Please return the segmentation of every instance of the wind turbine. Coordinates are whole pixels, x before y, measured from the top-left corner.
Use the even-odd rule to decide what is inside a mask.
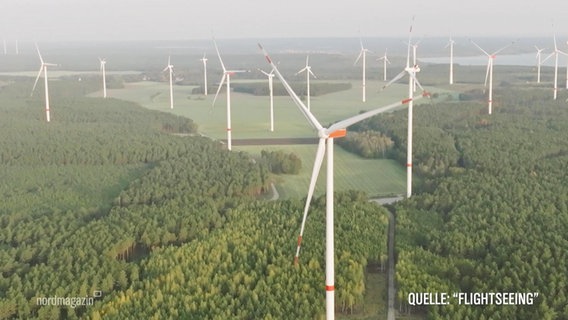
[[[455,41],[452,39],[451,34],[449,40],[449,41],[445,48],[450,48],[450,66],[449,83],[450,85],[453,84],[453,65],[454,67],[453,59],[454,55],[453,53]]]
[[[548,56],[543,60],[543,62],[547,60],[554,55],[555,57],[555,61],[554,82],[554,88],[553,99],[556,100],[557,98],[558,85],[557,87],[558,79],[558,58],[559,54],[568,55],[564,52],[558,49],[555,34],[553,35],[554,45],[554,51]],[[567,69],[567,81],[568,79],[568,67]],[[568,89],[568,85],[567,83],[567,87]]]
[[[219,59],[223,70],[223,74],[212,105],[214,105],[222,86],[226,79],[227,97],[227,144],[228,150],[232,150],[231,133],[231,110],[230,87],[230,76],[236,73],[247,72],[246,70],[227,70],[224,65],[219,52],[215,39],[213,39],[214,45]]]
[[[536,48],[537,52],[536,56],[537,62],[537,83],[540,83],[541,76],[540,78],[541,72],[541,66],[543,62],[541,58],[542,58],[542,51],[546,50],[544,48],[540,50],[537,46],[533,46]]]
[[[173,66],[171,63],[171,57],[168,57],[168,65],[164,68],[162,72],[169,70],[169,77],[170,105],[170,109],[173,109],[174,104],[173,101],[173,79],[172,81],[173,75]]]
[[[105,98],[107,97],[106,78],[106,70],[105,72],[106,59],[102,58],[99,58],[100,64],[100,69],[102,73],[103,87],[103,98]]]
[[[377,61],[383,60],[383,81],[386,81],[387,79],[387,63],[389,64],[391,63],[388,58],[387,55],[387,53],[388,49],[385,49],[385,52],[383,56],[378,58]]]
[[[423,96],[429,96],[429,94],[425,91],[416,78],[416,73],[420,71],[420,69],[417,64],[410,66],[410,55],[412,24],[414,21],[413,17],[410,29],[407,53],[407,61],[405,69],[402,71],[388,83],[383,86],[383,90],[400,79],[407,73],[409,77],[408,98],[409,101],[408,108],[407,154],[407,198],[410,198],[412,194],[412,153],[413,131],[413,97],[414,85],[417,84],[423,91]]]
[[[32,89],[31,95],[33,95],[33,91],[34,92],[42,72],[44,73],[45,98],[45,106],[46,118],[47,122],[50,122],[50,116],[49,99],[48,84],[47,67],[50,66],[57,66],[56,64],[48,63],[46,63],[43,59],[39,50],[39,48],[36,42],[36,47],[37,51],[41,64],[40,68]]]
[[[207,80],[207,60],[206,55],[204,52],[203,58],[199,60],[202,61],[203,65],[204,79],[204,95],[207,96],[207,85],[208,87]]]
[[[297,75],[305,71],[306,73],[307,94],[307,107],[309,111],[310,109],[310,84],[309,79],[310,81],[310,73],[314,78],[318,79],[317,78],[313,72],[311,70],[311,66],[309,66],[309,56],[307,56],[306,61],[306,66],[295,74]]]
[[[362,57],[362,101],[366,103],[366,53],[371,51],[363,47],[362,39],[360,39],[360,42],[361,50],[356,60],[355,61],[354,65],[358,62],[361,57]]]
[[[274,122],[273,103],[273,87],[274,69],[272,69],[270,73],[268,73],[260,69],[257,69],[261,72],[268,77],[269,86],[270,102],[270,131],[273,132],[274,130]]]
[[[487,81],[489,77],[489,82],[488,105],[488,114],[491,115],[492,113],[492,100],[493,78],[493,70],[494,60],[497,54],[507,48],[511,46],[514,42],[490,54],[484,50],[477,44],[472,40],[470,39],[471,43],[473,44],[488,57],[488,61],[485,82],[484,86],[487,86]]]
[[[416,43],[412,44],[411,43],[413,55],[413,66],[417,66],[417,50],[418,46],[422,40],[418,40]],[[416,82],[413,82],[413,92],[416,92]],[[410,45],[410,41],[409,39],[409,43]]]
[[[402,100],[384,107],[365,112],[335,123],[328,128],[324,128],[311,112],[307,108],[283,77],[269,56],[266,50],[259,44],[260,49],[263,51],[266,59],[300,111],[308,121],[313,128],[317,130],[319,141],[306,201],[300,234],[298,241],[298,247],[294,261],[297,263],[303,233],[308,211],[324,156],[327,147],[326,192],[326,248],[325,252],[326,264],[325,270],[326,308],[326,319],[334,319],[335,304],[334,285],[335,270],[334,265],[334,182],[333,155],[334,139],[342,137],[346,135],[346,128],[365,119],[390,110],[403,104],[411,102],[413,98]]]

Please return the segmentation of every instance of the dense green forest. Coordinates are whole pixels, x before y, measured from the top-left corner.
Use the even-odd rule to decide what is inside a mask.
[[[551,101],[549,91],[532,89],[520,90],[509,89],[496,91],[495,114],[487,116],[485,103],[476,101],[423,104],[415,108],[415,156],[414,160],[416,171],[425,178],[418,194],[396,206],[397,231],[396,238],[397,263],[396,272],[399,308],[402,313],[426,313],[428,319],[568,319],[568,139],[568,107],[564,101]],[[447,306],[413,307],[406,303],[409,292],[461,292],[539,292],[539,297],[532,306],[470,306],[453,303]],[[392,137],[401,158],[405,157],[406,131],[406,113],[394,113],[388,116],[374,118],[360,125],[359,130],[375,129]]]
[[[315,199],[306,232],[300,265],[294,268],[292,261],[303,205],[302,200],[269,202],[257,200],[257,196],[267,188],[270,174],[266,165],[255,161],[246,153],[228,152],[221,144],[196,135],[197,126],[190,120],[165,113],[150,111],[124,101],[82,97],[97,87],[95,82],[66,79],[50,83],[50,92],[58,92],[51,100],[52,122],[44,122],[42,90],[29,97],[30,79],[6,79],[0,89],[0,192],[4,200],[0,205],[0,319],[128,319],[169,319],[188,318],[211,319],[246,318],[321,318],[324,312],[324,246],[324,198]],[[365,294],[366,263],[383,258],[385,253],[387,216],[385,210],[367,202],[365,194],[350,192],[337,195],[337,300],[339,313],[357,311]],[[97,290],[103,293],[91,306],[64,307],[38,305],[37,297],[92,297]],[[186,133],[183,137],[171,133]]]
[[[266,163],[271,173],[278,174],[298,174],[300,170],[302,165],[300,157],[294,153],[286,153],[281,150],[273,151],[261,150],[261,157]]]

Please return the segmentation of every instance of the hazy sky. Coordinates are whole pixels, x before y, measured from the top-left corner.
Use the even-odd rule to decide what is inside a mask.
[[[450,32],[457,36],[481,37],[490,35],[503,36],[551,36],[553,22],[559,36],[568,35],[568,3],[564,0],[471,0],[467,1],[453,0],[283,0],[276,1],[262,0],[79,0],[0,0],[0,36],[8,40],[14,39],[39,41],[82,40],[162,40],[202,39],[211,37],[212,32],[219,38],[323,37],[358,37],[360,29],[364,37],[383,36],[406,36],[412,15],[416,16],[414,31],[417,36],[447,36]]]

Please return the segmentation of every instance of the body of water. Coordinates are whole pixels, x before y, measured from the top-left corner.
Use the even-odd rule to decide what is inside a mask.
[[[536,53],[524,53],[526,54],[504,55],[497,55],[494,62],[495,65],[536,66],[537,62]],[[454,56],[454,63],[461,65],[482,66],[487,65],[488,58],[484,55],[477,56]],[[426,63],[443,64],[449,64],[449,56],[445,57],[423,58],[418,60]],[[559,56],[559,66],[564,68],[567,64],[567,57],[563,56]],[[554,65],[554,56],[552,56],[544,63],[541,65],[553,67]],[[550,53],[544,53],[542,57],[543,61]]]

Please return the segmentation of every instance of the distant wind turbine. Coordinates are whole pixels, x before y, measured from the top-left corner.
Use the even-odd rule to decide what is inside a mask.
[[[412,26],[414,20],[414,16],[410,27],[407,54],[407,61],[405,69],[401,72],[389,82],[383,86],[383,90],[406,75],[407,73],[409,78],[408,99],[408,120],[407,143],[407,198],[410,198],[412,194],[412,154],[413,132],[413,88],[416,83],[423,91],[422,96],[429,96],[429,94],[425,91],[416,78],[416,73],[420,71],[420,69],[417,64],[410,66],[410,54]]]
[[[366,56],[367,52],[371,52],[371,51],[363,47],[362,39],[360,39],[360,42],[361,50],[356,60],[355,61],[354,66],[362,57],[362,101],[366,103]]]
[[[536,46],[533,46],[536,48],[537,52],[536,56],[537,62],[537,83],[540,83],[541,75],[541,66],[543,62],[542,59],[542,52],[546,49],[540,49]]]
[[[306,66],[295,74],[297,75],[305,71],[306,73],[307,96],[307,107],[309,111],[310,109],[310,73],[314,78],[318,79],[317,78],[313,72],[311,70],[311,66],[309,66],[309,56],[307,56],[306,61]]]
[[[204,94],[206,97],[208,93],[207,89],[208,85],[207,80],[207,60],[206,55],[204,52],[203,58],[199,60],[202,61],[203,65],[204,79]]]
[[[270,102],[270,131],[273,132],[274,130],[274,121],[273,100],[273,87],[274,69],[272,69],[270,73],[268,73],[260,69],[258,70],[268,77],[269,88]]]
[[[103,98],[107,98],[107,94],[106,79],[106,72],[105,67],[106,63],[106,59],[102,58],[99,58],[100,64],[100,69],[102,73],[103,87]]]
[[[375,115],[391,110],[405,103],[409,103],[412,99],[405,99],[384,107],[377,108],[373,110],[365,112],[335,123],[326,129],[307,108],[280,73],[264,48],[259,43],[259,46],[263,52],[267,61],[272,67],[275,73],[300,111],[310,124],[317,132],[319,139],[317,151],[310,182],[305,206],[300,234],[298,241],[298,246],[294,261],[297,263],[303,233],[307,215],[317,180],[327,148],[326,183],[326,232],[325,241],[326,245],[325,254],[325,262],[326,319],[331,320],[335,318],[335,292],[334,237],[334,139],[342,137],[346,135],[346,128]]]
[[[228,150],[232,150],[231,129],[231,109],[230,86],[230,77],[236,73],[247,72],[246,70],[227,70],[224,65],[219,52],[215,39],[213,39],[214,45],[220,62],[223,70],[223,75],[219,84],[215,97],[213,101],[213,106],[222,87],[226,79],[227,105],[227,144]]]
[[[450,36],[448,44],[447,43],[446,48],[450,47],[450,66],[449,83],[450,85],[453,84],[453,74],[454,76],[453,68],[454,64],[453,60],[454,56],[454,46],[455,42],[452,38],[451,36]]]
[[[383,56],[378,58],[377,61],[383,60],[383,81],[387,81],[387,63],[389,64],[391,63],[388,58],[387,55],[387,53],[388,49],[385,49],[385,52]]]
[[[494,60],[497,54],[507,48],[514,44],[514,42],[508,45],[503,47],[496,51],[490,54],[484,50],[477,44],[472,40],[470,39],[471,43],[473,44],[488,57],[488,61],[486,75],[485,82],[484,86],[487,86],[487,81],[489,78],[489,82],[488,105],[488,114],[491,115],[492,113],[492,107],[493,77],[493,70]]]
[[[171,63],[171,57],[168,57],[168,63],[166,67],[164,68],[162,72],[169,70],[169,82],[170,100],[170,109],[173,109],[174,105],[173,98],[173,66]]]
[[[31,95],[33,95],[33,91],[34,92],[42,72],[43,72],[44,76],[45,96],[45,106],[46,118],[47,122],[50,122],[50,112],[49,97],[48,84],[47,67],[50,66],[57,66],[56,64],[48,63],[44,61],[41,55],[39,48],[36,42],[36,47],[37,51],[41,64],[40,68],[32,89]]]

